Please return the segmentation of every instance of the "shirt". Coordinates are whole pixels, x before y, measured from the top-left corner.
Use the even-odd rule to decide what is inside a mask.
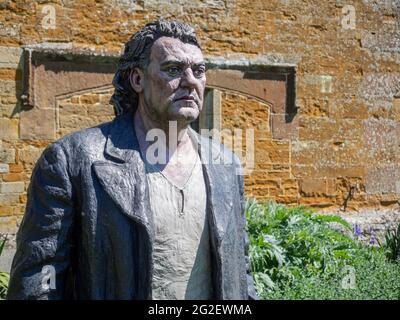
[[[154,266],[152,292],[155,300],[171,299],[212,299],[212,284],[209,230],[207,220],[206,199],[206,190],[200,158],[198,157],[190,177],[182,189],[173,184],[158,170],[147,162],[147,178],[149,186],[150,201],[155,227],[155,236],[153,256]]]

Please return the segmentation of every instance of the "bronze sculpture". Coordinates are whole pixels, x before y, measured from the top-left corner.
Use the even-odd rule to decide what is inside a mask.
[[[198,117],[202,107],[205,84],[205,62],[193,28],[180,22],[156,21],[146,25],[127,42],[113,81],[115,91],[112,100],[116,114],[114,121],[68,135],[50,145],[43,153],[33,171],[25,214],[17,236],[17,251],[12,265],[8,299],[239,299],[256,298],[247,255],[245,226],[243,176],[236,174],[241,167],[236,155],[221,145],[199,135],[188,125]],[[157,136],[159,146],[165,146],[154,158],[165,152],[165,162],[152,161],[155,154],[147,138],[152,129],[162,133]],[[54,274],[42,273],[44,269],[53,270]],[[175,123],[176,131],[170,130],[170,123]],[[52,286],[46,281],[54,275]]]

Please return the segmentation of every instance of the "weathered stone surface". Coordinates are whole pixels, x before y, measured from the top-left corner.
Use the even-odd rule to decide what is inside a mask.
[[[6,173],[8,174],[3,174],[3,181],[5,182],[9,182],[24,181],[25,177],[25,175],[21,173]]]
[[[38,158],[39,158],[43,150],[43,148],[40,148],[32,146],[26,146],[28,147],[19,150],[19,161],[23,162],[26,165],[33,166],[36,162]]]
[[[1,162],[0,167],[0,173],[8,173],[9,171],[9,165],[7,164],[2,164]]]
[[[0,139],[5,140],[13,140],[18,139],[19,136],[18,131],[18,120],[14,119],[0,118]]]
[[[16,82],[12,80],[0,80],[0,92],[5,96],[16,96],[17,92],[17,89]]]
[[[0,216],[9,216],[13,214],[13,208],[8,206],[0,206]]]
[[[14,149],[3,147],[0,144],[0,162],[5,163],[10,163],[15,162],[15,149]]]
[[[327,94],[332,93],[334,89],[333,88],[334,78],[330,75],[306,75],[304,78],[305,83],[309,84],[313,86],[322,93]]]
[[[307,99],[299,99],[297,107],[301,110],[299,110],[301,114],[302,115],[306,115],[312,117],[327,117],[330,113],[329,107],[330,107],[329,103],[330,103],[329,99],[325,98],[309,98]]]
[[[10,118],[14,118],[15,119],[19,118],[20,107],[19,105],[11,104],[0,104],[0,117]]]
[[[326,180],[324,179],[304,179],[300,180],[300,189],[302,194],[306,196],[309,196],[322,195],[326,194]]]
[[[4,207],[5,206],[10,206],[19,204],[20,200],[20,199],[19,195],[15,194],[0,194],[0,206]]]
[[[298,138],[299,134],[299,118],[297,115],[283,114],[272,114],[271,117],[272,136],[274,139],[285,140],[293,140]]]
[[[396,98],[393,101],[391,112],[391,118],[399,122],[400,122],[400,97]]]
[[[366,177],[366,192],[372,194],[393,193],[400,194],[400,165],[387,165],[381,164],[380,166],[368,167]]]
[[[0,234],[4,234],[13,235],[17,232],[19,224],[18,218],[16,217],[0,217]],[[13,238],[12,236],[6,245],[7,246],[13,246]],[[15,247],[15,243],[14,241],[14,245]]]
[[[54,111],[53,109],[40,109],[34,108],[26,112],[22,112],[20,118],[21,118],[20,125],[20,135],[21,139],[25,139],[30,140],[30,139],[37,140],[54,139],[56,131],[56,125]]]
[[[87,108],[86,106],[82,106],[80,103],[76,103],[62,102],[63,103],[59,103],[58,108],[59,117],[58,115],[58,121],[60,121],[60,117],[61,118],[66,115],[78,115],[76,114],[88,116],[87,115]]]
[[[269,103],[272,107],[272,112],[277,113],[285,113],[286,99],[286,85],[287,87],[286,77],[281,75],[271,76],[273,75],[267,76],[261,72],[244,72],[237,70],[209,70],[207,73],[207,82],[209,86],[213,86],[225,88],[231,90],[249,94],[262,100],[266,103]]]
[[[25,82],[25,91],[27,91],[27,98],[25,103],[29,105],[31,109],[22,113],[20,118],[21,134],[21,139],[54,139],[56,136],[57,125],[56,108],[56,97],[69,94],[78,91],[88,90],[108,85],[111,83],[115,70],[115,65],[111,62],[104,62],[92,63],[91,61],[84,63],[78,59],[65,59],[56,55],[48,57],[41,51],[31,55],[31,62],[28,67],[29,73]],[[98,103],[98,95],[84,94],[82,97],[83,102],[92,103],[91,98],[96,97]]]
[[[400,157],[400,124],[398,121],[386,119],[378,119],[372,118],[364,121],[364,130],[363,137],[366,149],[365,156],[373,162],[380,163],[383,161],[388,162],[399,163]]]
[[[373,51],[384,52],[400,52],[400,40],[399,23],[383,23],[376,31],[372,32],[365,32],[361,40],[361,45]]]
[[[367,99],[380,99],[385,98],[391,100],[400,90],[400,73],[381,73],[372,73],[365,75],[361,86],[360,87],[360,97]]]
[[[25,183],[23,182],[0,182],[0,193],[5,193],[3,194],[10,193],[20,193],[24,191],[25,187]]]
[[[89,105],[87,108],[89,117],[97,118],[101,118],[112,119],[114,116],[114,111],[111,105],[102,103],[101,104]]]
[[[22,78],[22,74],[21,69],[17,69],[7,68],[1,69],[0,67],[0,79],[5,80],[12,80],[16,81],[16,80],[20,81]]]
[[[23,165],[19,163],[19,164],[18,164],[13,163],[9,164],[9,171],[13,173],[20,173],[24,171],[24,167]]]
[[[21,47],[16,47],[0,46],[0,68],[17,68],[20,58],[22,51]]]

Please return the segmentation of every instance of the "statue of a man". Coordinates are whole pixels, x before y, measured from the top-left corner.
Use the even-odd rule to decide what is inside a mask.
[[[127,42],[113,81],[115,91],[112,100],[117,116],[113,121],[68,135],[52,144],[43,152],[33,172],[28,194],[26,211],[17,236],[17,250],[12,266],[8,299],[240,299],[256,298],[247,255],[243,195],[243,179],[239,172],[241,168],[240,163],[233,153],[219,144],[197,134],[188,124],[197,119],[202,108],[206,80],[204,59],[194,31],[190,26],[179,22],[157,21],[145,26]]]

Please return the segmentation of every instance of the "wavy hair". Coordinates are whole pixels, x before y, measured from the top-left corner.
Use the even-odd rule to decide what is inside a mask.
[[[140,30],[131,36],[125,45],[123,53],[119,60],[117,70],[113,79],[114,92],[109,102],[114,106],[115,115],[118,116],[131,110],[135,111],[138,106],[138,95],[131,86],[130,81],[130,73],[135,67],[143,70],[148,66],[150,58],[151,48],[154,42],[159,38],[163,36],[176,38],[183,42],[195,45],[200,48],[194,29],[190,25],[175,21],[158,20],[147,24]]]

